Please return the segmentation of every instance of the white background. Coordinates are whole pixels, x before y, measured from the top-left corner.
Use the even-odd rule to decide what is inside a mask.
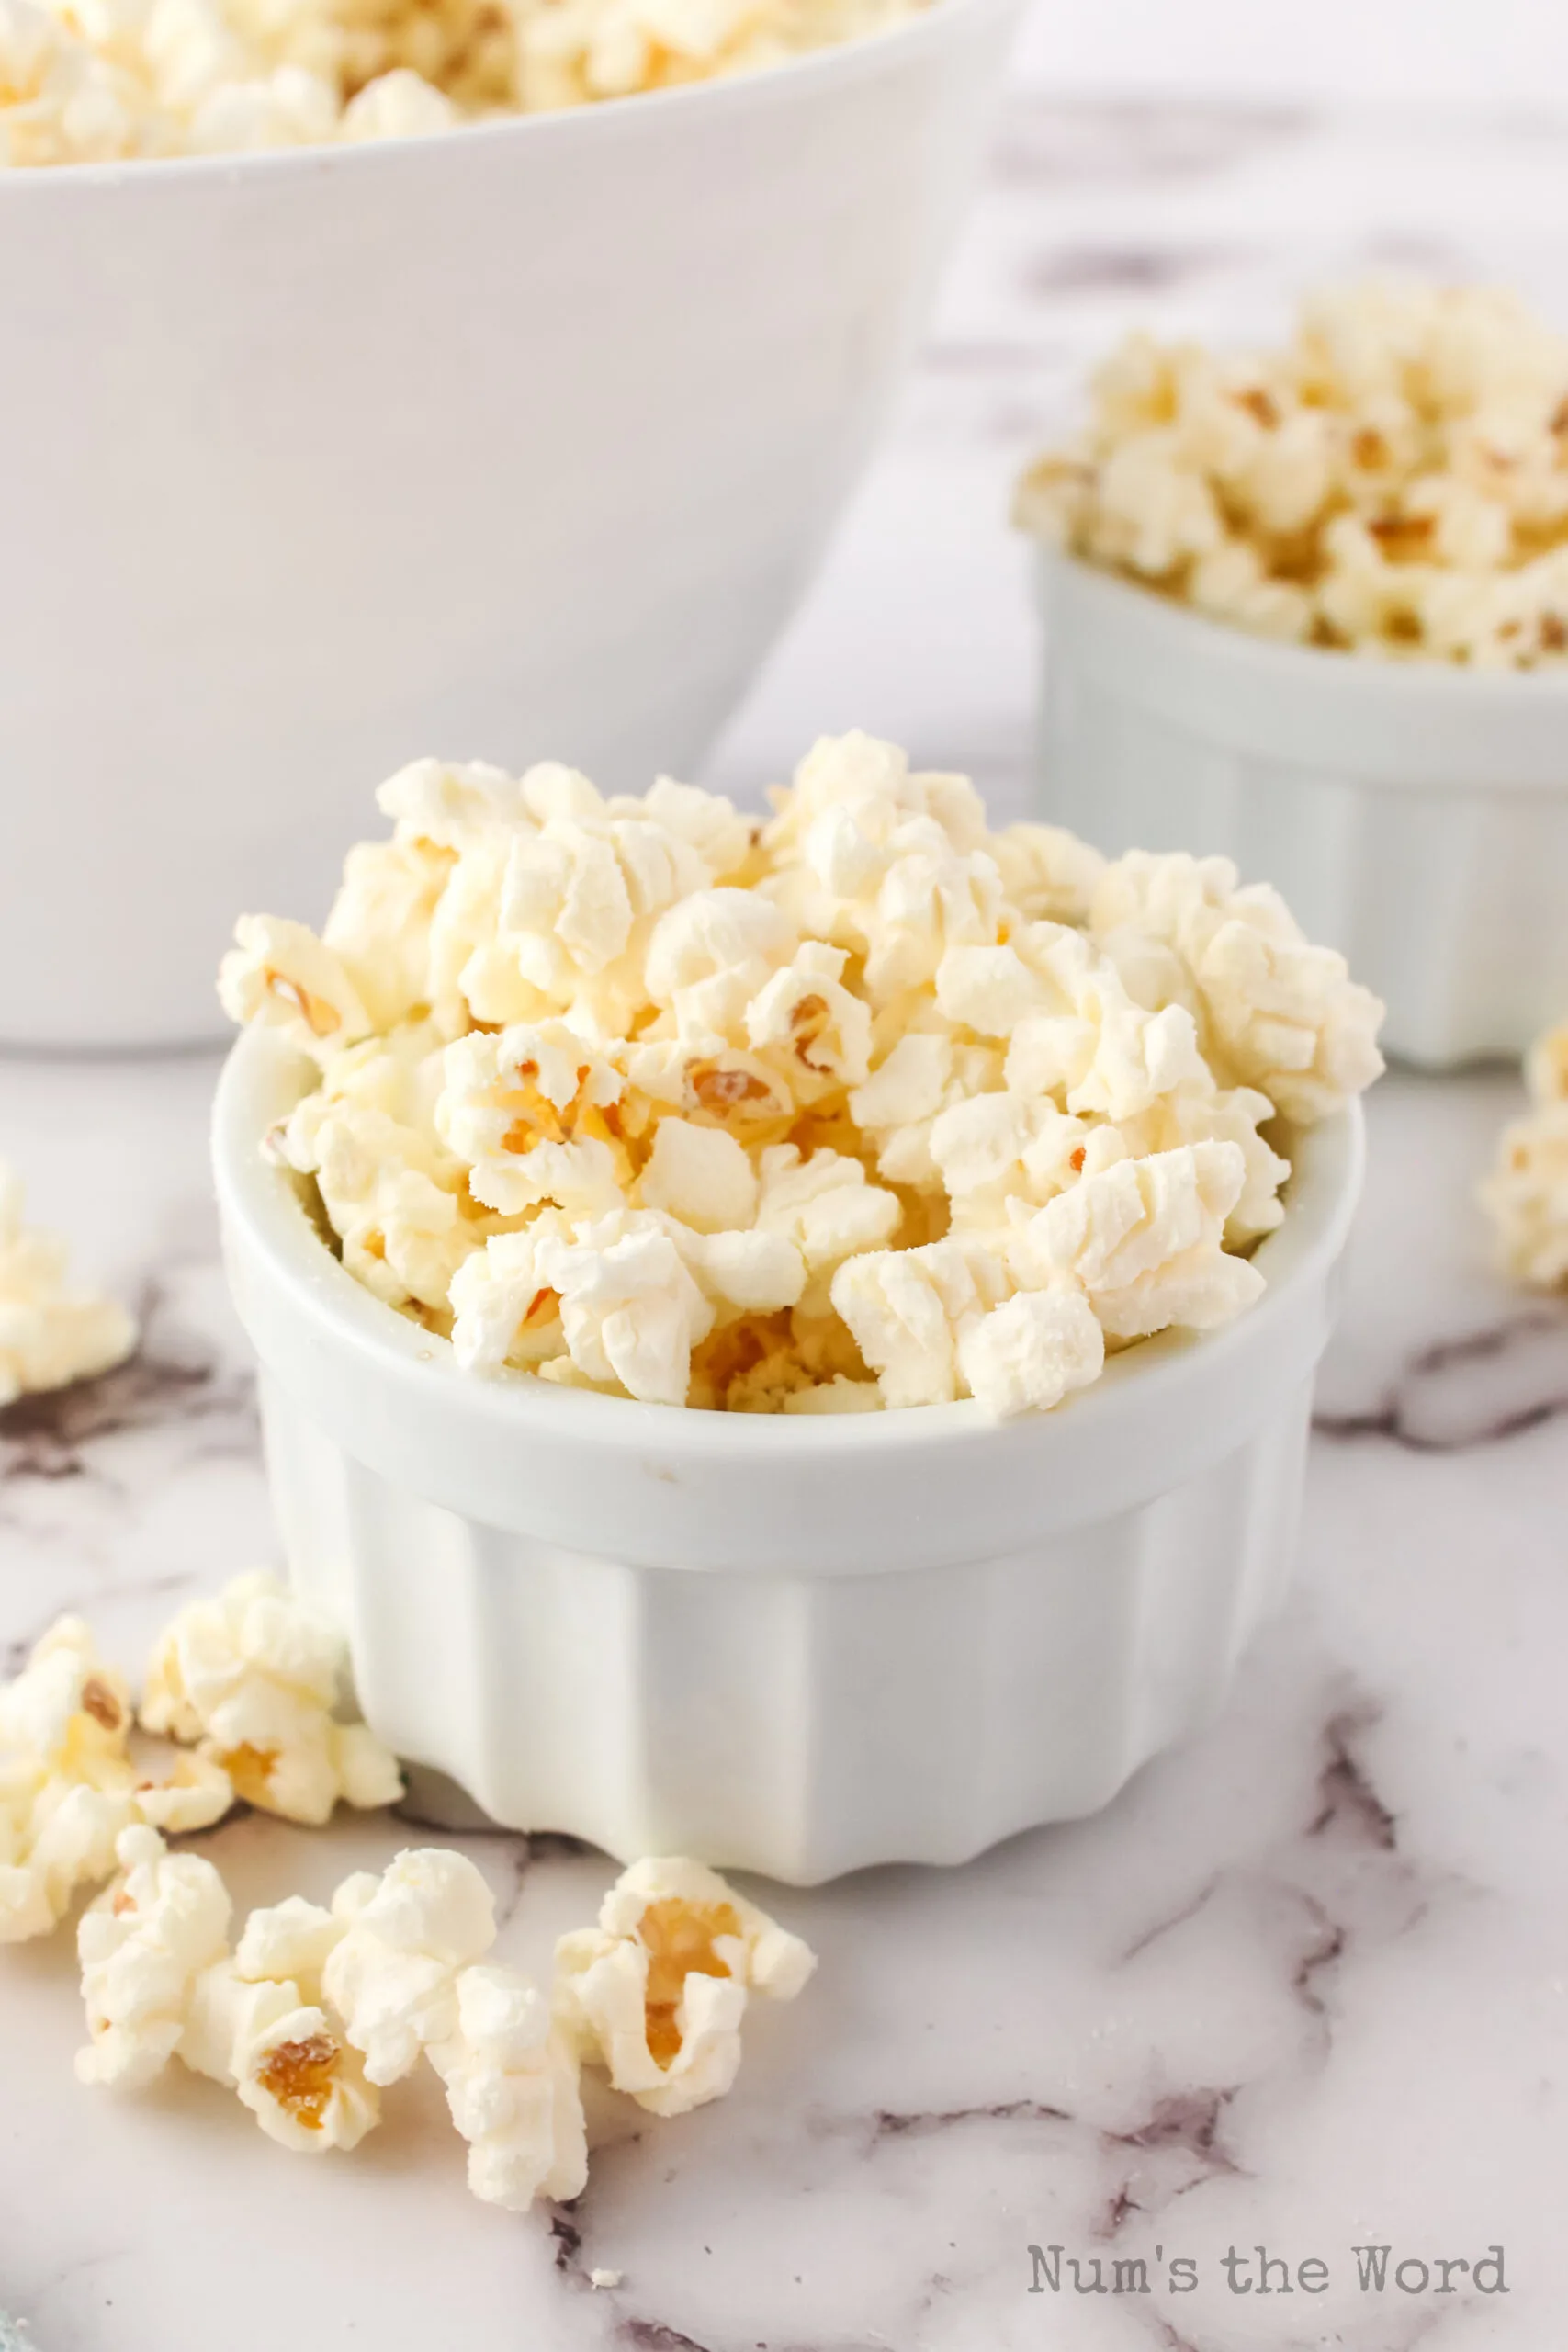
[[[1568,103],[1568,10],[1553,0],[1036,0],[1019,53],[1020,67],[1066,90],[1232,94],[1283,98],[1329,96],[1562,106]]]

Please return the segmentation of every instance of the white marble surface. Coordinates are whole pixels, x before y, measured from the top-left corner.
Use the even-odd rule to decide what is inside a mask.
[[[0,1954],[0,2303],[28,2315],[42,2352],[1405,2352],[1414,2345],[1555,2352],[1568,2292],[1563,2100],[1568,2067],[1568,1736],[1560,1663],[1568,1644],[1568,1311],[1522,1303],[1489,1274],[1471,1189],[1517,1087],[1490,1073],[1444,1083],[1396,1077],[1373,1100],[1371,1174],[1339,1338],[1324,1377],[1297,1591],[1211,1734],[1152,1768],[1098,1821],[1022,1838],[959,1873],[880,1872],[777,1904],[824,1961],[802,2003],[757,2020],[739,2088],[727,2104],[673,2125],[606,2105],[589,2191],[572,2213],[502,2217],[468,2199],[458,2147],[429,2091],[411,2093],[354,2158],[311,2162],[276,2150],[231,2101],[188,2077],[119,2102],[73,2084],[80,2017],[68,1939]],[[1032,656],[1021,559],[998,521],[1015,455],[1062,404],[1082,357],[1137,313],[1207,331],[1264,319],[1293,281],[1356,258],[1508,271],[1547,297],[1568,289],[1568,127],[1526,118],[1463,124],[1218,110],[1060,112],[1021,89],[1000,134],[992,185],[926,367],[825,582],[724,751],[717,772],[744,786],[782,765],[817,729],[857,720],[908,737],[926,758],[973,766],[1001,808],[1022,796]],[[143,1305],[144,1357],[97,1390],[0,1415],[0,1667],[63,1607],[84,1608],[128,1667],[181,1598],[272,1552],[243,1351],[222,1297],[202,1148],[210,1061],[0,1064],[0,1141],[91,1264]],[[311,1893],[421,1833],[378,1817],[313,1834],[243,1817],[209,1839],[243,1904]],[[542,1967],[557,1931],[588,1917],[611,1871],[594,1855],[499,1835],[472,1843],[504,1901],[506,1956]],[[1349,2248],[1370,2242],[1431,2261],[1506,2247],[1507,2296],[1359,2294]],[[1089,2258],[1151,2257],[1150,2295],[1031,2295],[1031,2243]],[[1221,2260],[1258,2246],[1328,2266],[1327,2293],[1231,2293]],[[1200,2266],[1196,2292],[1170,2291],[1177,2257]]]

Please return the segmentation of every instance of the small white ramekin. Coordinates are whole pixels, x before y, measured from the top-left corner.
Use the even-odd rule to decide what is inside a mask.
[[[253,1032],[235,1047],[218,1091],[214,1159],[231,1286],[259,1359],[267,1457],[284,1546],[297,1584],[340,1614],[367,1719],[402,1757],[444,1771],[504,1825],[577,1833],[620,1859],[671,1850],[806,1884],[882,1861],[959,1862],[1023,1827],[1100,1808],[1145,1759],[1213,1714],[1246,1643],[1282,1590],[1294,1549],[1314,1372],[1334,1320],[1337,1267],[1362,1177],[1363,1123],[1354,1109],[1300,1138],[1285,1223],[1257,1253],[1269,1287],[1257,1307],[1221,1333],[1165,1336],[1113,1360],[1101,1382],[1053,1414],[997,1425],[974,1403],[850,1419],[752,1418],[674,1410],[558,1389],[520,1374],[487,1381],[461,1372],[449,1347],[374,1299],[322,1244],[261,1138],[299,1095],[304,1066],[273,1039]]]
[[[1247,879],[1276,884],[1310,937],[1336,946],[1389,1007],[1382,1044],[1398,1057],[1434,1068],[1520,1051],[1568,1002],[1568,680],[1551,675],[1473,673],[1435,663],[1393,663],[1263,641],[1075,560],[1043,557],[1046,654],[1040,811],[1116,855],[1130,848],[1228,854]]]

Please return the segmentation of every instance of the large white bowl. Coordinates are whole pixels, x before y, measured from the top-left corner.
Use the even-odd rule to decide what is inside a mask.
[[[1275,883],[1311,938],[1336,946],[1389,1007],[1382,1043],[1397,1057],[1435,1069],[1520,1051],[1568,1005],[1568,680],[1550,674],[1473,673],[1435,662],[1400,663],[1266,642],[1079,561],[1045,554],[1041,573],[1046,637],[1039,810],[1116,855],[1132,847],[1229,854],[1247,879]]]
[[[619,1858],[672,1850],[807,1884],[879,1861],[958,1862],[1024,1826],[1094,1811],[1149,1757],[1206,1719],[1222,1702],[1240,1651],[1281,1591],[1293,1557],[1314,1372],[1334,1320],[1338,1263],[1359,1188],[1364,1138],[1359,1108],[1299,1138],[1285,1223],[1256,1253],[1269,1286],[1258,1306],[1219,1334],[1166,1336],[1113,1359],[1101,1382],[1052,1414],[997,1425],[974,1403],[842,1419],[753,1418],[669,1409],[558,1389],[522,1374],[487,1381],[461,1372],[450,1348],[373,1298],[325,1248],[261,1139],[310,1080],[299,1059],[254,1032],[235,1046],[218,1091],[215,1163],[231,1286],[260,1362],[267,1456],[283,1544],[296,1582],[342,1618],[367,1718],[401,1756],[446,1773],[505,1825],[578,1833]]]
[[[1018,0],[942,0],[906,27],[752,77],[382,147],[0,175],[0,447],[8,452],[0,580],[0,1044],[165,1044],[215,1034],[212,973],[236,909],[321,910],[374,784],[417,751],[515,762],[565,754],[615,787],[691,766],[726,718],[809,578],[916,341],[977,155]]]

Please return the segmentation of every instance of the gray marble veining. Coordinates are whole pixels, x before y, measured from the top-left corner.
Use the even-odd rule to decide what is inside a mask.
[[[1389,1080],[1371,1102],[1371,1169],[1341,1331],[1322,1378],[1298,1586],[1211,1732],[1147,1770],[1102,1817],[1016,1840],[957,1873],[886,1871],[778,1903],[823,1955],[819,1981],[797,2007],[757,2018],[734,2098],[676,2125],[599,2099],[591,2187],[573,2209],[507,2219],[472,2204],[434,2083],[412,2086],[355,2157],[316,2163],[280,2153],[211,2087],[186,2077],[118,2101],[73,2083],[80,2019],[69,1939],[0,1955],[0,2302],[28,2316],[43,2352],[1554,2352],[1568,2284],[1562,2230],[1568,2024],[1568,1732],[1561,1662],[1568,1647],[1568,1310],[1509,1294],[1488,1270],[1472,1187],[1518,1087],[1507,1073]],[[1010,469],[1034,435],[1063,418],[1086,362],[1134,319],[1203,334],[1268,325],[1294,285],[1356,263],[1512,275],[1544,300],[1568,294],[1568,127],[1543,116],[1459,122],[1210,107],[1066,108],[1019,88],[999,128],[989,186],[924,366],[827,575],[722,752],[715,773],[750,791],[825,728],[861,721],[976,772],[1002,810],[1023,803],[1033,657],[1022,555],[1001,526]],[[0,1669],[62,1608],[84,1608],[127,1666],[187,1593],[273,1555],[244,1350],[222,1295],[202,1135],[214,1064],[193,1057],[162,1062],[0,1064],[0,1143],[92,1265],[142,1305],[143,1355],[97,1388],[0,1414]],[[318,1834],[241,1815],[205,1840],[243,1905],[329,1888],[449,1816],[418,1788],[395,1819],[352,1820]],[[557,1933],[591,1917],[610,1866],[569,1840],[461,1833],[501,1900],[505,1956],[543,1970]],[[1371,2245],[1418,2268],[1363,2292],[1352,2248]],[[1258,2291],[1258,2248],[1291,2265],[1292,2286]],[[1149,2292],[1112,2291],[1118,2265],[1147,2264]],[[1068,2265],[1060,2292],[1043,2285],[1031,2246]],[[1506,2295],[1472,2267],[1502,2245]]]

